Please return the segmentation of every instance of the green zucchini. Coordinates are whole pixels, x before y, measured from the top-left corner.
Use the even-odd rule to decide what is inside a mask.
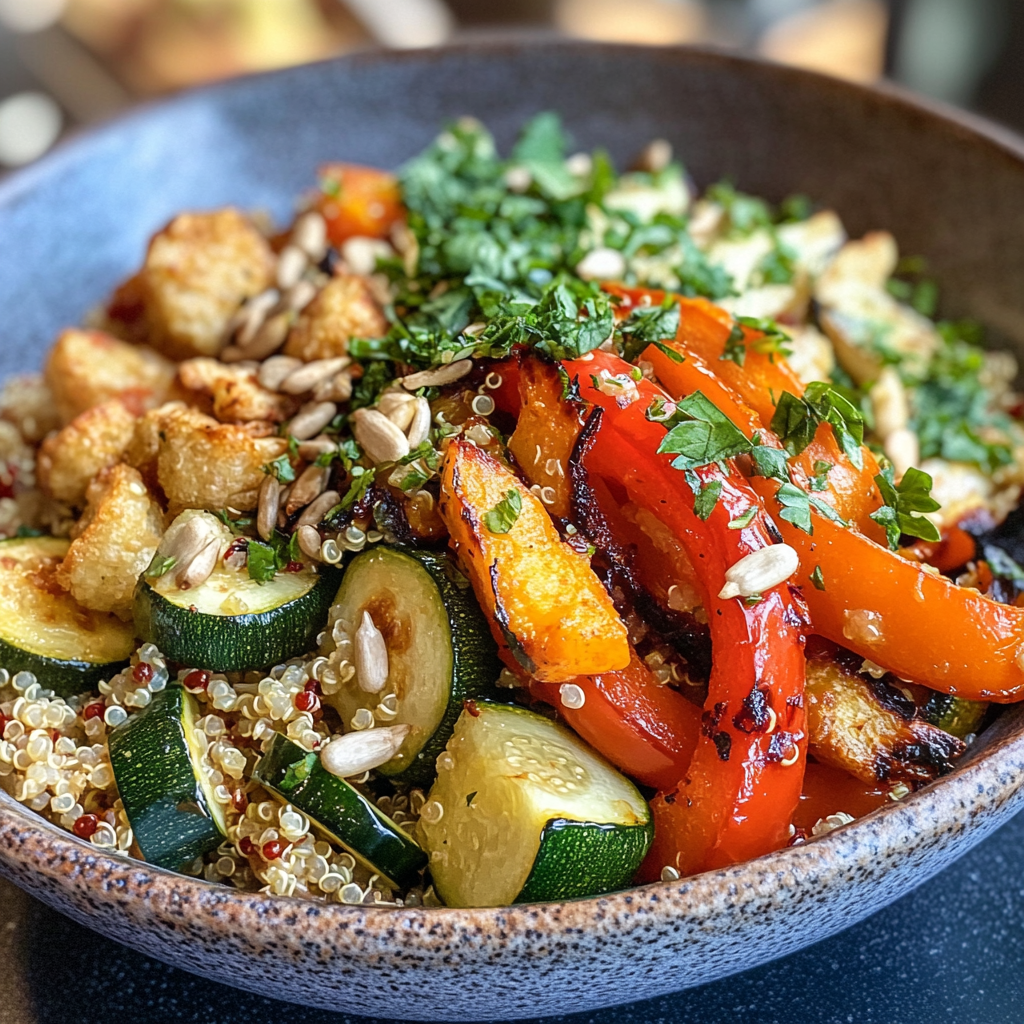
[[[435,760],[449,740],[465,700],[498,696],[493,686],[500,672],[496,645],[468,581],[445,554],[378,546],[357,556],[348,566],[331,614],[331,621],[339,621],[351,638],[367,611],[383,635],[388,651],[388,677],[383,691],[367,694],[356,677],[327,698],[347,724],[361,707],[372,712],[388,694],[397,698],[397,716],[386,719],[387,724],[409,724],[412,728],[397,755],[377,770],[399,783],[429,785],[435,774]],[[327,637],[324,644],[334,644],[333,638]]]
[[[251,579],[245,565],[233,567],[220,558],[206,582],[185,591],[178,588],[173,571],[157,576],[144,574],[137,587],[134,607],[135,629],[139,637],[156,645],[168,659],[190,666],[224,672],[262,668],[309,651],[324,626],[340,574],[333,566],[303,566],[299,572],[279,571],[267,583]],[[229,530],[207,513],[198,513],[207,516],[219,533],[223,554],[234,539]],[[158,566],[164,555],[158,550],[153,566]],[[185,512],[175,523],[195,513]]]
[[[67,539],[48,537],[16,538],[0,542],[0,646],[0,665],[13,675],[20,671],[31,671],[42,686],[66,698],[95,688],[99,681],[112,677],[126,664],[135,646],[133,628],[111,614],[86,610],[56,584],[53,573],[65,557],[70,543]]]
[[[419,819],[417,835],[429,855],[435,890],[448,906],[496,906],[577,898],[608,892],[628,885],[649,848],[654,833],[648,806],[636,787],[565,728],[524,708],[480,702],[463,713],[439,765],[438,777]]]
[[[396,888],[409,886],[419,881],[419,874],[427,862],[426,854],[400,827],[346,781],[331,774],[323,768],[317,754],[308,752],[278,733],[254,770],[253,777],[268,790],[306,815],[322,834],[342,846],[371,871],[384,877]]]
[[[971,734],[979,731],[989,707],[989,703],[962,698],[949,694],[934,693],[925,704],[922,712],[927,721],[948,733],[962,739]]]
[[[178,871],[220,844],[227,833],[223,810],[213,797],[203,763],[203,756],[194,739],[196,710],[195,699],[180,686],[173,685],[155,695],[147,707],[110,732],[109,755],[118,790],[140,851],[147,862]]]

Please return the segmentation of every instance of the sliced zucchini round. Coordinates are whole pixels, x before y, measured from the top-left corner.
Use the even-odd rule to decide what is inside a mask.
[[[565,728],[531,711],[515,706],[479,703],[463,712],[440,763],[438,778],[418,821],[417,836],[430,856],[430,867],[436,891],[448,906],[468,907],[572,899],[603,893],[627,886],[650,847],[653,831],[649,807],[635,786]]]
[[[321,766],[318,754],[306,751],[278,733],[254,770],[253,777],[271,792],[309,817],[311,821],[328,839],[340,844],[369,870],[384,877],[396,888],[415,884],[427,861],[425,853],[403,830],[346,781],[329,773]]]
[[[388,654],[388,676],[384,688],[375,694],[364,691],[355,677],[327,698],[347,724],[361,707],[373,712],[389,694],[396,698],[397,716],[387,719],[388,724],[407,724],[413,727],[396,756],[377,770],[398,782],[425,785],[435,777],[435,761],[451,735],[465,700],[498,696],[493,686],[500,672],[496,645],[469,583],[447,556],[433,552],[377,547],[359,555],[348,565],[332,614],[353,637],[366,611],[383,635]]]
[[[340,574],[334,567],[304,565],[299,572],[280,571],[264,583],[251,578],[246,566],[231,567],[220,556],[211,575],[202,584],[186,590],[179,589],[173,570],[154,577],[152,568],[139,580],[134,605],[135,630],[142,639],[154,643],[170,660],[191,666],[223,672],[262,668],[309,651],[324,626]],[[228,530],[206,513],[199,513],[209,518],[221,534],[222,556],[234,539]],[[158,551],[154,566],[164,568],[162,551]],[[184,512],[176,524],[190,514]]]
[[[99,681],[110,678],[126,664],[135,645],[133,627],[110,614],[84,609],[72,596],[57,585],[53,574],[66,555],[70,543],[67,539],[48,537],[16,538],[0,542],[0,650],[0,666],[12,673],[31,671],[42,686],[66,698],[95,688]]]
[[[962,698],[949,694],[934,693],[923,708],[923,715],[929,723],[961,739],[979,731],[989,707],[989,703]]]
[[[201,753],[194,740],[196,711],[195,699],[180,686],[170,686],[155,696],[149,706],[112,731],[109,737],[109,753],[117,787],[135,838],[145,861],[178,871],[222,842],[227,831],[222,807],[214,800]]]

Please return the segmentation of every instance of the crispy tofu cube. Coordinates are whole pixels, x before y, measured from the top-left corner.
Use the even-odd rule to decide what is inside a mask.
[[[101,470],[88,488],[86,512],[76,529],[77,534],[56,576],[57,582],[72,594],[79,603],[92,610],[113,612],[126,619],[130,618],[137,580],[152,559],[163,535],[163,517],[161,507],[150,495],[139,473],[124,463]]]
[[[258,383],[256,371],[235,364],[230,366],[212,358],[200,357],[182,362],[179,367],[179,383],[187,391],[212,399],[212,410],[215,417],[225,423],[258,421],[279,423],[289,418],[296,410],[299,404],[296,399],[267,390]]]
[[[268,242],[247,217],[237,210],[228,208],[215,212],[181,214],[152,238],[142,270],[118,289],[107,311],[111,319],[131,340],[147,342],[175,360],[200,355],[215,355],[223,346],[227,323],[243,301],[260,293],[274,283],[275,259]]]
[[[157,426],[156,476],[173,514],[187,508],[217,510],[228,507],[248,511],[256,506],[259,488],[265,476],[261,467],[287,451],[287,441],[278,437],[256,437],[244,427],[221,423],[192,409],[178,408],[169,411]]]
[[[129,344],[101,331],[70,329],[62,333],[48,355],[44,375],[61,421],[66,424],[83,412],[112,398],[120,398],[129,410],[138,414],[163,402],[174,379],[174,366],[157,353],[149,349]]]
[[[56,499],[78,508],[84,505],[87,488],[95,475],[101,470],[118,462],[134,435],[136,418],[119,399],[112,399],[82,413],[60,431],[44,440],[37,459],[37,479],[43,490]]]
[[[387,331],[387,322],[367,283],[360,277],[353,275],[342,275],[332,279],[302,313],[293,327],[284,348],[285,354],[307,361],[346,355],[351,338],[370,338],[382,336]]]

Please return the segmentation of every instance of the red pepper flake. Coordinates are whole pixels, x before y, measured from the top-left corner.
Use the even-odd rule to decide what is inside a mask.
[[[301,572],[305,568],[304,563],[297,561],[289,561],[285,567],[284,572],[295,573]]]
[[[479,717],[481,713],[475,701],[470,699],[468,699],[463,701],[463,709],[473,717]]]
[[[239,850],[246,856],[253,856],[256,852],[256,847],[250,837],[243,837],[239,842]]]
[[[189,672],[185,677],[183,682],[186,689],[193,692],[199,692],[207,690],[210,680],[210,673],[204,670],[196,670]]]
[[[98,816],[94,814],[84,814],[76,819],[72,827],[73,833],[80,838],[84,839],[88,839],[96,832],[99,827],[100,822]]]
[[[320,709],[320,700],[316,693],[307,690],[303,690],[296,695],[294,699],[294,704],[297,710],[314,713]]]
[[[96,701],[87,705],[83,712],[83,718],[86,720],[102,717],[105,712],[105,705],[103,701]]]
[[[265,860],[270,861],[277,859],[281,856],[284,851],[283,845],[279,842],[275,840],[271,840],[264,844],[262,848],[262,855]]]
[[[140,661],[133,667],[132,675],[136,682],[143,684],[150,682],[154,675],[154,671],[151,665],[144,661]]]

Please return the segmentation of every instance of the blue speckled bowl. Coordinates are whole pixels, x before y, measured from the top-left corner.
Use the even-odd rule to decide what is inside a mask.
[[[138,263],[147,237],[179,209],[234,203],[266,207],[282,218],[321,160],[341,158],[391,167],[424,146],[444,118],[471,112],[487,121],[505,144],[525,117],[541,108],[559,109],[581,146],[607,144],[621,161],[655,135],[671,139],[700,183],[729,174],[747,190],[777,198],[798,190],[837,208],[853,233],[879,226],[894,230],[905,251],[924,253],[948,291],[945,313],[979,316],[1024,352],[1024,146],[994,129],[920,106],[897,94],[862,89],[809,74],[703,51],[531,43],[359,57],[231,83],[145,109],[73,143],[0,187],[0,374],[36,367],[58,327],[73,323]],[[1008,709],[949,777],[818,841],[719,872],[590,900],[494,910],[353,908],[242,894],[98,852],[1,796],[0,873],[89,927],[178,966],[291,1001],[388,1017],[474,1019],[575,1011],[643,998],[707,981],[784,955],[857,921],[921,883],[1005,821],[1024,802],[1024,720],[1020,709]]]

